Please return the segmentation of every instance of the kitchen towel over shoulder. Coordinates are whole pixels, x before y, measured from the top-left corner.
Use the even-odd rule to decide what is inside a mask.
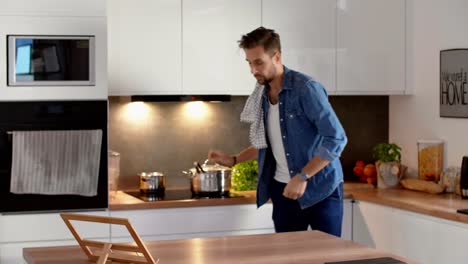
[[[241,113],[240,118],[241,122],[250,123],[250,129],[249,138],[252,145],[257,149],[263,149],[268,147],[266,140],[266,137],[264,125],[264,115],[262,107],[262,97],[264,93],[264,85],[260,85],[259,83],[256,83],[255,88],[251,95],[248,97],[243,110]]]
[[[54,195],[69,194],[87,196],[96,196],[97,192],[100,158],[102,139],[102,130],[52,130],[50,131],[13,131],[12,163],[11,176],[10,192],[17,194],[39,194]]]

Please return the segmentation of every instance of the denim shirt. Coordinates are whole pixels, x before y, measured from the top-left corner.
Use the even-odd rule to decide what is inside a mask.
[[[304,195],[297,200],[303,209],[313,205],[328,197],[343,180],[343,173],[339,157],[347,142],[347,138],[344,130],[332,108],[328,100],[326,91],[322,85],[308,76],[284,67],[284,76],[278,102],[279,108],[280,127],[288,165],[290,178],[301,172],[302,168],[315,156],[331,162],[316,174],[312,176],[308,182]],[[259,172],[259,179],[257,189],[257,206],[259,207],[267,202],[270,197],[269,183],[274,178],[276,163],[270,147],[259,150],[258,160]],[[265,127],[267,129],[266,121],[269,108],[268,99],[268,87],[265,87],[262,99]]]

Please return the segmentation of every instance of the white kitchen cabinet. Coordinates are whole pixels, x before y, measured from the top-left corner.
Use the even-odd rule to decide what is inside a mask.
[[[181,26],[181,0],[142,0],[137,2],[129,0],[108,0],[108,33],[109,43],[108,47],[109,61],[109,95],[160,94],[181,94],[182,85],[182,54],[181,45],[182,41]]]
[[[405,94],[405,0],[337,0],[337,94]]]
[[[392,229],[399,232],[394,232],[393,237],[393,243],[392,252],[396,254],[405,256],[411,259],[419,261],[421,263],[456,263],[454,262],[434,262],[434,253],[439,251],[434,242],[438,240],[435,235],[434,228],[436,224],[430,217],[415,213],[399,210],[394,210]]]
[[[391,208],[374,204],[365,202],[358,201],[353,204],[353,241],[363,244],[370,247],[391,251],[392,247],[392,234],[394,231],[392,228],[392,223],[393,209]]]
[[[262,9],[262,25],[268,28],[272,28],[280,35],[282,48],[282,59],[284,64],[292,69],[299,71],[311,76],[318,81],[323,84],[329,94],[334,94],[336,90],[336,1],[324,0],[295,0],[291,1],[277,0],[263,0]]]
[[[256,81],[250,72],[243,50],[238,47],[238,40],[245,34],[261,26],[261,0],[183,0],[182,12],[183,20],[182,32],[183,38],[183,93],[188,94],[219,94],[246,95],[252,92]]]
[[[444,263],[459,264],[466,263],[468,258],[468,251],[465,249],[468,244],[468,224],[446,220],[438,218],[400,210],[395,210],[395,229],[400,231],[395,233],[394,242],[394,253],[400,255],[416,260],[421,263],[430,264]]]
[[[419,263],[430,264],[438,264],[443,263],[460,264],[465,263],[468,258],[468,251],[465,249],[468,244],[468,224],[445,220],[435,217],[365,202],[358,201],[353,208],[354,213],[353,224],[353,241],[411,259]]]
[[[58,213],[44,213],[41,214],[0,215],[0,263],[5,264],[12,264],[23,263],[22,250],[25,247],[33,247],[63,245],[76,245],[78,244]],[[109,242],[110,238],[110,225],[104,224],[72,221],[72,223],[83,238]],[[87,211],[78,213],[82,214],[104,216],[110,215],[108,211]]]
[[[1,1],[0,15],[36,16],[67,16],[100,16],[104,17],[106,14],[106,0],[80,0],[82,1],[70,0],[17,0],[13,1]]]
[[[145,210],[111,211],[110,216],[128,218],[142,239],[146,241],[155,240],[178,239],[198,237],[221,236],[245,234],[251,234],[270,233],[274,232],[273,223],[271,219],[272,212],[272,208],[271,204],[267,204],[258,209],[255,204],[250,204],[246,205],[240,205],[218,206],[204,207],[182,208],[159,209]],[[111,237],[113,242],[130,241],[130,236],[124,227],[112,225],[111,228]]]
[[[352,240],[352,231],[353,211],[353,200],[351,199],[344,199],[343,204],[343,214],[342,233],[341,238],[348,240]]]
[[[405,20],[406,0],[296,0],[290,1],[274,0],[143,0],[135,4],[129,0],[108,0],[109,66],[109,95],[156,94],[218,94],[249,95],[253,90],[255,79],[251,74],[243,50],[238,48],[238,41],[243,35],[262,25],[276,30],[281,36],[283,61],[286,66],[308,74],[324,85],[329,94],[347,95],[386,94],[405,94],[406,65],[405,60]]]
[[[258,234],[275,232],[272,217],[272,204],[269,203],[257,209],[255,204],[201,207],[142,210],[111,211],[111,216],[116,217],[128,218],[138,233],[145,241],[205,237]],[[344,199],[344,210],[342,236],[343,239],[352,240],[352,208],[353,204],[351,199]],[[130,236],[124,227],[116,226],[111,226],[111,233],[112,241],[116,242],[129,241]]]
[[[434,237],[430,249],[433,253],[430,263],[467,263],[468,257],[468,252],[467,248],[468,242],[468,224],[445,220],[435,218],[437,219],[433,219],[434,223]]]
[[[0,36],[2,40],[0,43],[0,101],[34,101],[57,100],[90,100],[97,99],[106,100],[108,95],[107,86],[107,34],[106,19],[104,16],[100,17],[68,16],[67,11],[61,16],[34,16],[12,15],[0,15]],[[66,35],[85,36],[90,35],[95,36],[95,85],[91,86],[7,86],[7,72],[6,68],[7,54],[7,35]]]

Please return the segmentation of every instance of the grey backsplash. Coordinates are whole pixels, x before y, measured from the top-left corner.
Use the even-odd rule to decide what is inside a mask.
[[[139,184],[138,173],[144,171],[158,171],[167,174],[167,188],[189,187],[189,180],[181,171],[191,168],[194,161],[203,162],[206,158],[209,148],[224,150],[228,153],[236,153],[249,145],[248,138],[249,126],[239,121],[239,116],[247,97],[241,96],[234,96],[230,102],[214,103],[203,103],[204,114],[196,115],[198,109],[190,109],[187,103],[181,102],[146,103],[138,105],[129,104],[129,97],[109,97],[109,148],[121,154],[119,189],[137,189]],[[330,101],[344,127],[348,137],[348,143],[341,157],[345,174],[345,180],[352,180],[352,169],[356,160],[361,159],[367,162],[372,162],[372,148],[375,144],[388,141],[388,96],[330,96]]]

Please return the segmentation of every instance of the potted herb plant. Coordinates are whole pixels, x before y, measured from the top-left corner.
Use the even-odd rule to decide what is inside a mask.
[[[401,164],[401,148],[397,145],[393,143],[380,143],[373,148],[373,155],[376,160],[377,178],[377,184],[378,188],[390,188],[398,186],[399,182],[403,176],[406,170],[406,166]]]

